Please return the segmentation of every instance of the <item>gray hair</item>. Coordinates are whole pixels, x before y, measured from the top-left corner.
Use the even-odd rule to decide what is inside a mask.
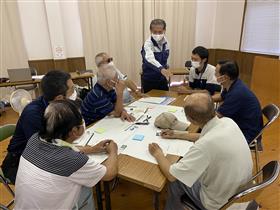
[[[82,124],[83,120],[82,116],[78,108],[74,102],[70,100],[66,99],[67,100],[59,100],[53,101],[49,104],[44,113],[44,127],[42,131],[40,132],[40,136],[50,142],[54,139],[60,139],[65,140],[68,136],[69,132],[71,131],[73,127],[79,126]]]
[[[166,30],[166,22],[162,19],[155,19],[151,21],[150,26],[150,30],[152,30],[153,26],[157,25],[161,25],[163,28],[163,30]]]
[[[215,112],[214,103],[211,96],[207,93],[194,93],[189,96],[185,106],[184,108],[186,116],[188,117],[188,116],[197,122],[201,124],[205,124],[214,117],[215,117]]]
[[[101,84],[104,84],[107,80],[111,80],[115,78],[116,74],[117,74],[116,67],[115,67],[111,65],[102,65],[104,66],[100,67],[97,73],[97,82]]]
[[[107,55],[107,53],[103,52],[99,53],[95,56],[95,63],[97,67],[98,67],[101,62],[102,62],[105,55]]]

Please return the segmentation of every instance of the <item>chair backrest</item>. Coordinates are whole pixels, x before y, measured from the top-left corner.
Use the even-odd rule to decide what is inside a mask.
[[[32,76],[36,76],[37,75],[37,71],[36,68],[32,67],[30,67],[31,75]]]
[[[270,125],[279,117],[280,113],[280,109],[274,104],[269,104],[263,108],[262,111],[263,114],[267,120],[267,121],[264,125],[262,129],[256,137],[255,139],[257,139],[259,141],[264,130]]]
[[[15,124],[6,124],[8,125],[0,126],[0,141],[1,141],[13,135],[15,130],[16,126]]]
[[[268,163],[256,174],[256,175],[252,177],[250,181],[239,189],[237,193],[231,197],[228,201],[221,209],[225,210],[226,209],[232,204],[238,202],[245,202],[253,200],[258,194],[260,194],[263,189],[271,184],[276,180],[279,175],[280,167],[280,165],[278,161],[272,161]],[[263,180],[261,181],[258,184],[258,180]],[[262,179],[258,178],[262,177]]]

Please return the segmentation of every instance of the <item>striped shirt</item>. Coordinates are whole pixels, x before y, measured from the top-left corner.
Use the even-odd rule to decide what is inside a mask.
[[[81,111],[86,124],[87,125],[91,124],[103,118],[114,110],[115,105],[116,101],[116,94],[115,90],[112,90],[108,91],[100,85],[101,84],[96,83],[92,90],[88,93],[86,97],[83,101],[81,108]]]
[[[15,190],[15,210],[22,209],[72,209],[77,202],[81,191],[82,186],[91,187],[100,181],[106,172],[106,167],[96,162],[92,159],[83,154],[73,150],[72,146],[60,146],[54,139],[54,143],[50,143],[43,140],[39,137],[38,133],[35,133],[29,140],[26,147],[21,157],[16,179]],[[66,141],[63,145],[67,145]]]

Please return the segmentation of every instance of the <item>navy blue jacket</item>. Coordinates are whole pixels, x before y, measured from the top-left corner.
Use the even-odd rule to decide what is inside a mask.
[[[151,81],[165,80],[165,78],[161,73],[161,69],[165,68],[169,68],[168,64],[167,63],[169,55],[169,48],[167,40],[165,38],[159,43],[157,43],[151,36],[150,38],[146,40],[143,46],[141,51],[142,59],[142,71],[143,69],[142,75],[142,79],[146,80]]]

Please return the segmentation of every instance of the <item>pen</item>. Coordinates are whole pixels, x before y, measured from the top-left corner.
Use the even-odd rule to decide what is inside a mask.
[[[89,141],[90,141],[94,134],[93,132],[92,134],[86,143],[85,146],[88,145]]]

